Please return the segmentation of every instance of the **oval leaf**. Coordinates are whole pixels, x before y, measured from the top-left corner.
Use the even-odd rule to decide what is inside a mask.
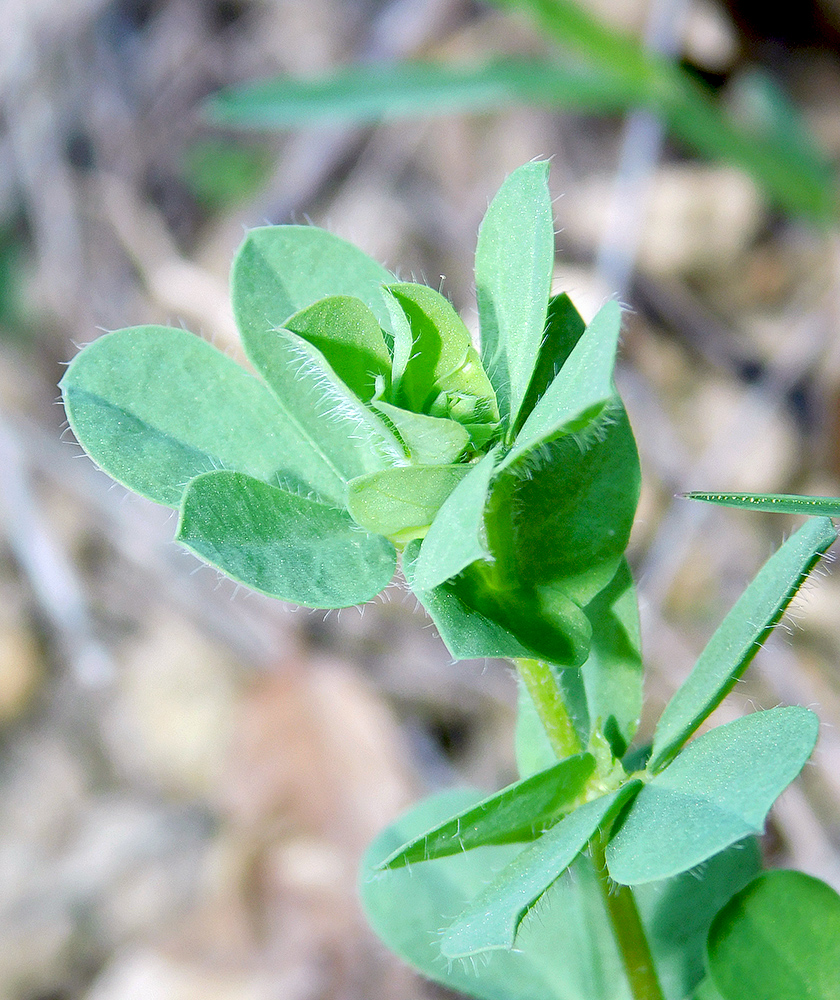
[[[60,384],[70,426],[87,453],[113,478],[144,497],[177,508],[187,482],[198,475],[221,467],[243,472],[263,481],[316,491],[325,498],[340,499],[345,486],[333,466],[312,449],[298,427],[263,384],[207,342],[181,329],[145,326],[119,330],[97,339],[74,358]]]
[[[822,881],[797,871],[773,871],[762,874],[734,896],[713,921],[708,940],[708,962],[713,981],[724,1000],[835,1000],[840,994],[840,895]]]
[[[611,877],[621,884],[634,885],[664,878],[691,869],[747,835],[762,832],[766,816],[776,798],[798,774],[814,748],[818,732],[818,718],[809,710],[797,707],[782,707],[750,715],[705,733],[687,746],[671,765],[651,779],[639,793],[605,852]]]
[[[348,488],[348,509],[355,522],[367,530],[391,537],[427,528],[446,499],[469,472],[469,465],[403,467],[384,470],[351,481]]]
[[[386,587],[394,573],[396,557],[394,548],[385,538],[361,530],[346,513],[270,486],[243,474],[219,471],[194,478],[185,492],[176,539],[204,560],[249,587],[288,602],[316,608],[337,608],[364,603]]]

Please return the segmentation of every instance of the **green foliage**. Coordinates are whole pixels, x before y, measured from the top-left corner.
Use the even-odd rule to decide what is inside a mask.
[[[812,139],[801,115],[768,78],[751,74],[735,92],[736,115],[726,108],[706,86],[676,63],[646,49],[642,43],[607,26],[574,0],[492,0],[498,7],[527,16],[542,35],[560,47],[560,59],[491,58],[479,65],[452,65],[422,62],[343,68],[327,76],[310,79],[279,78],[224,91],[212,97],[205,108],[210,119],[228,127],[275,129],[345,121],[368,123],[382,119],[496,109],[515,103],[612,113],[643,107],[657,115],[677,138],[702,155],[730,163],[748,172],[780,208],[823,224],[835,220],[838,206],[832,167]]]
[[[840,995],[840,896],[822,881],[796,871],[774,871],[760,875],[734,896],[714,919],[708,938],[708,962],[712,979],[723,1000],[800,1000],[807,997],[816,1000],[832,1000]]]
[[[735,952],[748,951],[767,904],[742,896],[712,928],[709,978],[703,979],[704,942],[716,912],[758,872],[754,843],[773,801],[796,776],[815,746],[818,720],[804,708],[779,708],[753,714],[689,740],[737,680],[835,534],[828,518],[811,519],[771,557],[725,620],[660,718],[651,751],[632,746],[642,707],[642,664],[635,585],[624,555],[639,494],[639,464],[633,434],[612,380],[621,318],[617,305],[608,302],[587,326],[565,295],[551,296],[553,234],[545,164],[531,163],[512,174],[488,209],[476,254],[481,352],[449,303],[430,287],[400,282],[360,251],[315,227],[268,227],[249,233],[233,264],[233,307],[255,376],[200,339],[181,330],[146,326],[106,334],[75,357],[61,383],[68,419],[81,444],[104,470],[133,490],[179,511],[176,539],[215,568],[255,590],[308,607],[339,608],[371,600],[389,584],[397,564],[455,658],[501,656],[513,659],[520,673],[519,780],[493,795],[437,795],[385,830],[365,859],[362,893],[372,923],[388,944],[432,978],[486,1000],[682,1000],[687,996],[731,1000]],[[788,936],[802,945],[797,984],[819,967],[807,949],[809,907]],[[773,983],[775,957],[763,969]]]

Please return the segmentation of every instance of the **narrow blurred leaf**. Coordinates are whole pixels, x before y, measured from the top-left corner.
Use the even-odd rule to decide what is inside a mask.
[[[564,293],[550,297],[544,334],[526,396],[521,409],[518,423],[521,424],[530,414],[536,404],[554,380],[566,361],[585,330],[586,325],[568,296]]]
[[[782,707],[746,716],[708,732],[686,746],[673,763],[650,780],[640,792],[607,848],[607,861],[612,879],[623,884],[633,885],[667,877],[689,870],[747,835],[762,832],[766,815],[777,797],[797,775],[812,752],[818,733],[818,718],[809,710],[797,707]]]
[[[775,494],[725,493],[690,492],[682,495],[686,499],[703,501],[729,507],[770,512],[840,517],[840,498]]]
[[[840,994],[840,896],[824,882],[799,871],[780,871],[765,872],[739,892],[726,904],[713,922],[709,936],[708,959],[711,976],[723,1000],[835,1000]]]
[[[791,141],[790,132],[758,127],[754,121],[747,128],[736,124],[709,89],[677,64],[645,48],[639,41],[605,24],[574,0],[492,0],[497,7],[529,14],[544,36],[557,42],[564,50],[574,50],[596,69],[610,77],[619,76],[628,93],[638,90],[639,99],[631,102],[654,112],[665,121],[674,134],[702,154],[731,163],[750,174],[785,211],[824,223],[835,219],[838,206],[833,177],[826,164],[805,156]]]
[[[466,909],[446,931],[441,942],[441,952],[446,958],[455,959],[499,949],[512,949],[519,926],[527,914],[551,885],[583,850],[602,822],[639,789],[641,782],[631,782],[618,790],[582,805],[563,819],[524,850],[472,900]]]
[[[176,539],[210,564],[253,589],[288,602],[319,608],[337,608],[367,602],[388,585],[396,566],[395,548],[383,537],[362,531],[344,512],[273,487],[243,474],[222,471],[207,473],[192,480],[185,492]]]
[[[274,484],[313,491],[328,499],[339,500],[345,491],[339,473],[311,447],[306,436],[263,384],[211,345],[184,330],[154,326],[123,329],[99,338],[74,358],[61,383],[66,412],[75,435],[93,460],[115,479],[141,495],[176,508],[188,481],[198,475],[221,467],[237,470]]]
[[[374,401],[371,406],[386,416],[395,429],[408,450],[411,461],[418,465],[444,465],[454,463],[466,450],[470,442],[470,434],[466,427],[453,420],[414,413],[381,401]]]
[[[441,507],[424,540],[414,568],[412,587],[422,591],[429,591],[459,573],[469,564],[486,556],[487,552],[482,539],[483,513],[490,482],[494,473],[496,454],[493,450],[472,467]]]
[[[319,350],[305,339],[287,329],[277,329],[260,341],[259,353],[250,355],[251,360],[279,401],[289,422],[295,422],[301,436],[306,438],[313,453],[345,481],[388,467],[408,463],[404,448],[384,421],[358,398],[335,373]]]
[[[408,321],[412,339],[412,347],[395,396],[396,401],[411,411],[469,422],[496,423],[499,417],[494,391],[485,373],[466,326],[448,301],[432,288],[414,283],[391,284],[387,290],[398,302]]]
[[[508,177],[491,203],[479,229],[475,265],[476,289],[481,331],[481,357],[496,393],[501,413],[512,433],[529,386],[543,336],[554,265],[554,226],[550,194],[547,187],[548,163],[534,162],[519,168]]]
[[[284,321],[284,327],[300,336],[318,349],[333,370],[353,393],[364,402],[369,402],[374,395],[377,375],[385,379],[390,374],[391,358],[378,322],[371,310],[359,299],[346,296],[331,296],[312,304]]]
[[[691,673],[667,705],[656,727],[649,769],[656,771],[666,764],[701,723],[717,706],[744,672],[771,629],[778,621],[821,555],[835,539],[836,533],[830,521],[820,517],[805,523],[765,564],[736,603],[701,654]]]
[[[451,65],[429,62],[388,63],[344,68],[326,76],[309,79],[282,77],[220,91],[205,104],[205,114],[218,123],[240,128],[287,129],[334,122],[371,123],[381,118],[419,117],[495,109],[518,102],[552,107],[560,105],[612,112],[623,109],[643,96],[639,87],[619,73],[607,73],[564,61],[507,58],[476,65]]]
[[[475,805],[461,811],[404,845],[381,862],[380,868],[395,868],[413,863],[432,860],[479,847],[534,839],[561,814],[569,810],[594,771],[595,761],[591,754],[586,753],[569,757],[541,772],[511,785]]]
[[[372,310],[382,328],[390,331],[390,319],[380,287],[393,280],[393,275],[355,246],[324,230],[313,226],[277,225],[256,228],[250,231],[234,258],[231,279],[231,289],[233,310],[247,351],[253,360],[264,354],[263,340],[295,313],[328,296],[352,296],[360,299]]]
[[[504,459],[501,468],[505,468],[541,444],[563,432],[568,433],[583,429],[613,396],[613,371],[621,323],[621,310],[616,302],[607,302],[587,327],[552,383],[547,388],[520,430],[511,450]]]
[[[349,482],[347,507],[354,520],[363,528],[390,537],[396,536],[403,532],[424,528],[431,524],[439,509],[451,493],[470,471],[470,467],[465,465],[402,467],[378,471]]]

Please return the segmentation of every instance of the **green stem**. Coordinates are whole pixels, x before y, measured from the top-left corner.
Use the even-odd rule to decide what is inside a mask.
[[[561,760],[573,754],[580,753],[582,749],[577,733],[550,664],[542,660],[518,658],[514,662],[530,696],[556,756]]]
[[[601,837],[596,837],[592,844],[593,862],[618,949],[624,966],[634,1000],[664,1000],[649,945],[634,896],[630,887],[613,882],[608,873],[605,857],[606,841]]]

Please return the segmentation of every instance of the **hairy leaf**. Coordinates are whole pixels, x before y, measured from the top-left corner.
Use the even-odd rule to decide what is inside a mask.
[[[704,734],[688,745],[672,763],[648,782],[636,798],[607,848],[607,861],[612,879],[623,884],[633,885],[673,876],[696,866],[747,835],[762,832],[766,816],[776,798],[798,774],[814,748],[818,732],[818,718],[806,708],[784,707],[749,715]]]
[[[395,569],[396,555],[393,546],[383,537],[360,530],[347,513],[279,489],[242,474],[222,471],[204,474],[192,480],[185,493],[176,538],[203,559],[248,587],[285,601],[317,608],[338,608],[361,603],[372,598],[388,585]]]

